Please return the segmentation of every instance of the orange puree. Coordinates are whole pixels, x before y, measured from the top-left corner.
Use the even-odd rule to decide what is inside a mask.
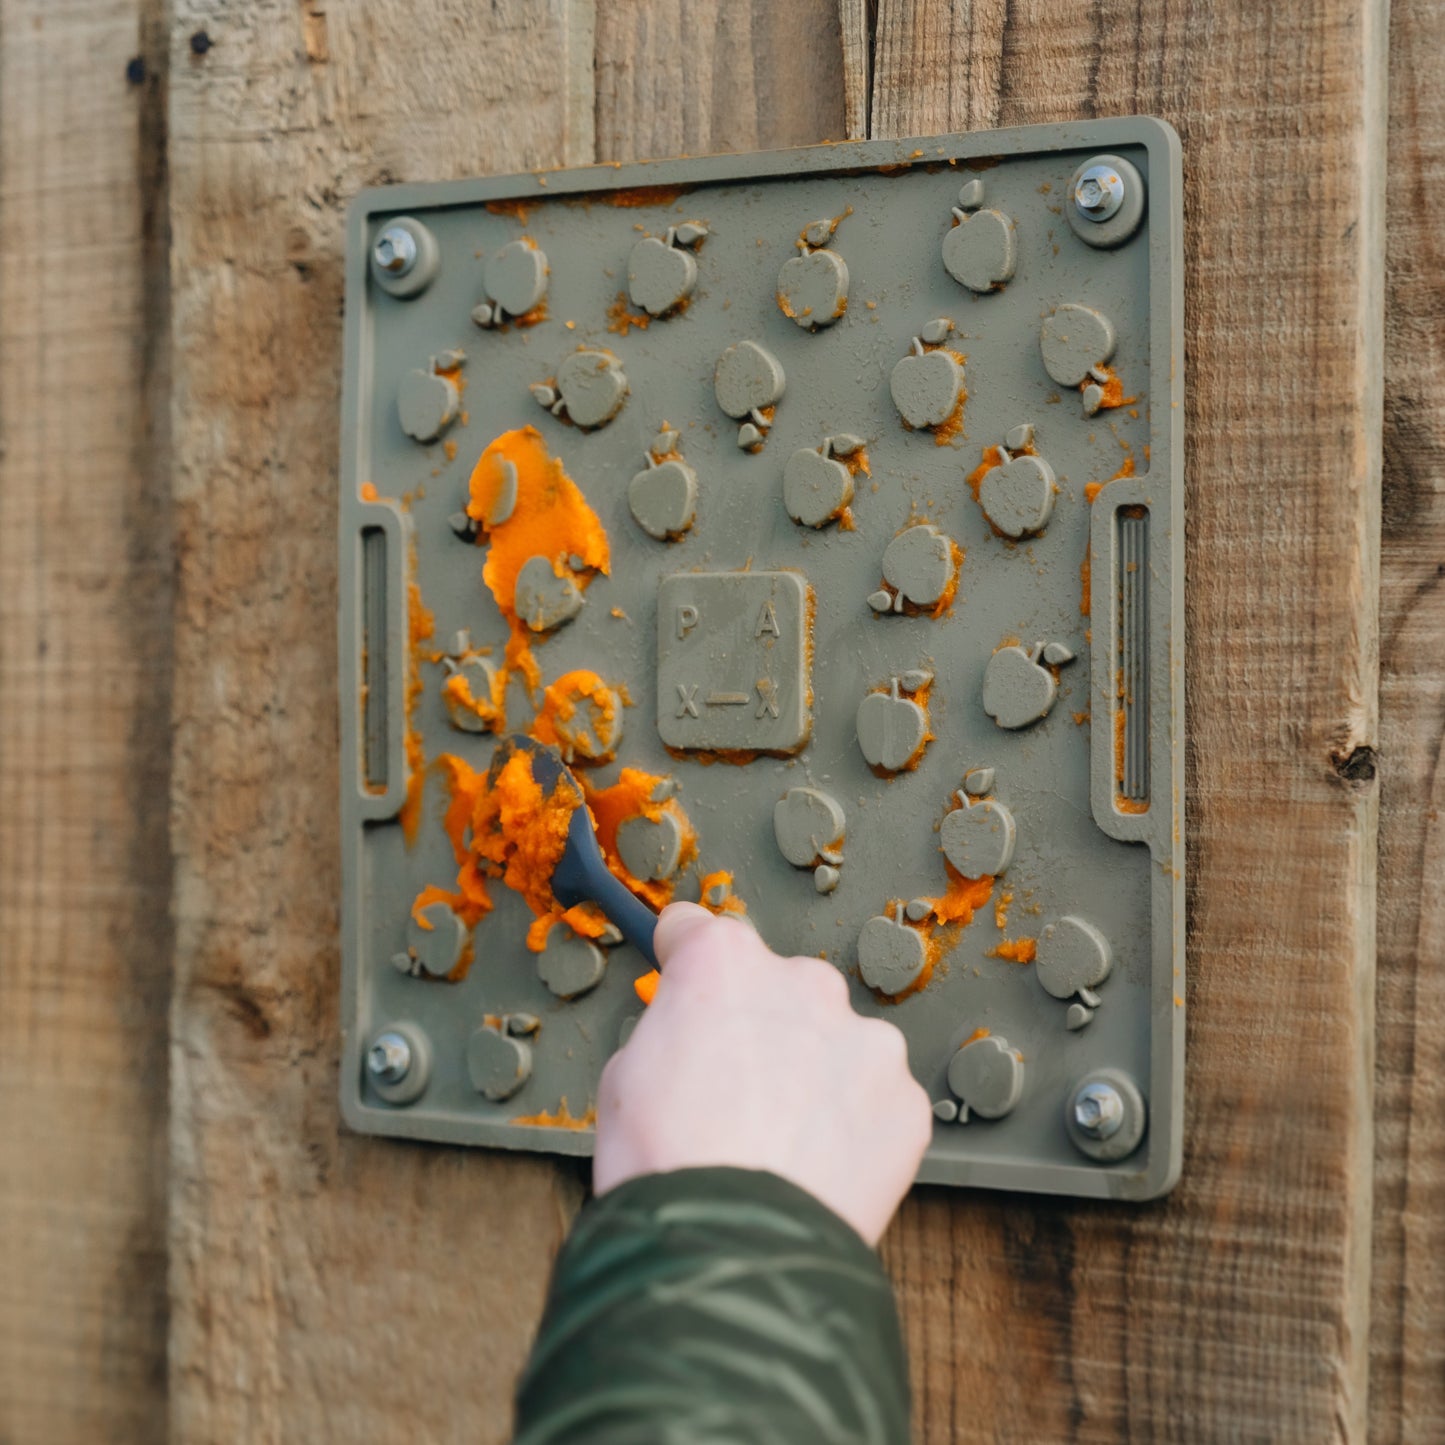
[[[482,576],[511,629],[502,676],[502,690],[512,669],[520,670],[530,693],[540,686],[540,671],[530,648],[535,634],[515,613],[516,580],[524,564],[535,555],[547,558],[558,578],[569,575],[584,589],[595,573],[611,570],[607,534],[576,484],[566,475],[560,460],[550,455],[539,432],[530,425],[501,434],[484,451],[470,477],[467,514],[479,524],[478,543],[485,541],[488,550]],[[486,527],[485,518],[492,509],[507,478],[506,461],[515,468],[517,483],[516,502],[509,516],[494,527]]]
[[[408,847],[413,843],[419,826],[425,778],[425,755],[423,739],[415,723],[415,709],[424,687],[420,673],[421,645],[435,633],[435,616],[424,603],[419,585],[415,579],[416,558],[413,544],[410,559],[412,577],[408,584],[409,653],[405,701],[404,747],[408,770],[406,796],[398,815]]]
[[[654,969],[634,980],[634,989],[638,997],[644,1005],[650,1005],[655,996],[660,978],[660,972]]]
[[[555,1112],[543,1112],[531,1115],[514,1117],[510,1122],[515,1125],[527,1125],[567,1129],[577,1131],[594,1127],[596,1122],[596,1107],[591,1105],[582,1115],[571,1115],[566,1097],[564,1096]]]
[[[995,949],[991,951],[991,955],[1018,964],[1032,963],[1036,959],[1037,939],[1025,937],[1017,940],[1006,940],[999,943]]]
[[[623,767],[617,782],[608,787],[598,788],[580,779],[595,826],[599,843],[610,871],[653,908],[659,910],[672,900],[674,885],[673,880],[639,880],[627,870],[617,850],[617,835],[620,825],[629,818],[640,816],[656,822],[666,813],[671,814],[681,826],[683,840],[678,869],[685,867],[696,856],[697,846],[696,834],[675,800],[655,801],[654,795],[663,779],[637,768]]]
[[[617,717],[618,695],[593,671],[575,670],[562,676],[545,689],[542,703],[529,731],[536,740],[559,749],[567,761],[604,762],[614,754],[618,737]]]

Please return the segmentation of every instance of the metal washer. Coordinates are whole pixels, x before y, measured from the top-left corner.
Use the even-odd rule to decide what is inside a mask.
[[[1075,234],[1089,246],[1101,249],[1111,249],[1122,245],[1131,238],[1138,229],[1145,212],[1146,188],[1143,178],[1132,162],[1113,154],[1102,154],[1088,157],[1076,168],[1069,181],[1065,208],[1068,221]],[[1077,188],[1084,172],[1101,164],[1116,169],[1124,184],[1124,198],[1119,208],[1108,220],[1098,221],[1090,218],[1080,211],[1075,200]]]

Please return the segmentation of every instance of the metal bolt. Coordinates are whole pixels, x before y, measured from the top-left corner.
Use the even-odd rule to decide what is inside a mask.
[[[373,251],[373,260],[378,268],[392,276],[401,277],[409,273],[417,263],[418,251],[416,239],[406,227],[393,225],[383,230],[376,240]]]
[[[1081,1088],[1075,1097],[1073,1105],[1073,1118],[1080,1131],[1092,1139],[1106,1140],[1118,1132],[1124,1121],[1125,1106],[1122,1097],[1113,1086],[1102,1082],[1092,1082]]]
[[[1087,168],[1080,177],[1075,189],[1074,199],[1079,212],[1089,221],[1101,223],[1113,217],[1123,205],[1125,193],[1124,180],[1115,168],[1107,165],[1094,165]]]
[[[406,1038],[397,1032],[388,1030],[378,1035],[369,1048],[366,1063],[368,1074],[374,1082],[384,1084],[396,1084],[406,1077],[412,1065],[412,1049]]]

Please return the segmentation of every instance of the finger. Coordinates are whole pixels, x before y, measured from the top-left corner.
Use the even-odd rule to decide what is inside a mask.
[[[678,953],[692,937],[715,923],[714,915],[699,905],[683,901],[666,906],[659,915],[654,936],[654,951],[660,968],[665,968],[669,959]]]

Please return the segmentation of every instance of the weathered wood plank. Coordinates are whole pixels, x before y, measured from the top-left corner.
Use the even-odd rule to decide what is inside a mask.
[[[898,134],[1144,112],[1170,119],[1184,138],[1187,235],[1190,942],[1187,1150],[1182,1184],[1166,1202],[1140,1210],[921,1193],[906,1208],[885,1249],[904,1301],[922,1435],[926,1440],[1362,1440],[1365,1430],[1371,1198],[1375,787],[1364,764],[1376,739],[1384,10],[1368,0],[1325,0],[1307,7],[1017,0],[1006,6],[942,0],[884,0],[879,13],[873,98],[874,133]]]
[[[793,0],[787,4],[756,5],[734,0],[618,0],[599,6],[597,22],[597,160],[608,161],[785,147],[844,137],[843,64],[838,14],[834,0]]]
[[[1439,80],[1445,61],[1445,9],[1435,0],[1395,0],[1391,9],[1384,474],[1381,609],[1381,785],[1374,1277],[1371,1331],[1371,1439],[1383,1444],[1445,1440],[1445,1032],[1445,775],[1441,730],[1445,725],[1445,265],[1440,238],[1445,229],[1445,96]]]
[[[386,1439],[500,1441],[508,1435],[512,1382],[527,1349],[553,1254],[580,1196],[582,1175],[574,1164],[363,1139],[343,1132],[338,1113],[338,900],[335,514],[341,344],[343,204],[362,184],[547,166],[588,158],[591,124],[591,8],[580,0],[423,1],[394,7],[178,0],[171,29],[175,508],[179,564],[173,803],[176,851],[171,1360],[172,1432],[186,1442]]]
[[[143,33],[160,7],[128,0],[57,6],[44,0],[0,2],[0,567],[0,1098],[0,1438],[10,1445],[156,1441],[165,1431],[166,1018],[169,966],[166,716],[170,681],[169,511],[164,437],[151,406],[164,407],[165,269],[163,224],[163,74],[127,81],[127,61],[148,49]]]

